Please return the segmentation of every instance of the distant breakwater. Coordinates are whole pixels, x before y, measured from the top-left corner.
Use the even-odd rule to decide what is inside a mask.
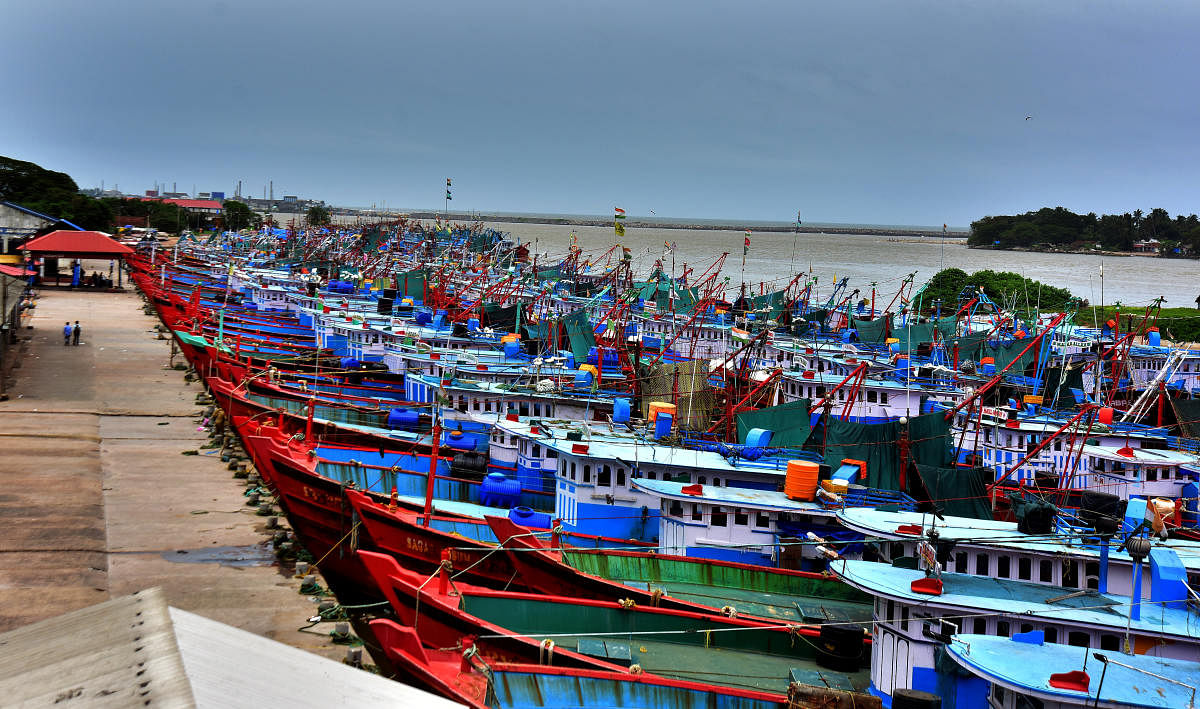
[[[943,237],[942,230],[930,230],[858,226],[853,227],[789,225],[772,226],[739,224],[735,222],[722,223],[645,222],[627,218],[624,223],[626,229],[674,229],[720,231],[742,231],[748,229],[756,234],[769,232],[786,233],[869,235],[892,237]],[[450,212],[449,217],[453,221],[463,220],[504,223],[518,223],[575,226],[610,227],[613,223],[613,219],[596,219],[565,217],[519,216],[476,213],[458,213]],[[444,217],[441,212],[410,212],[407,216],[412,219],[432,219]],[[962,231],[950,231],[945,234],[946,238],[965,239],[969,233]]]

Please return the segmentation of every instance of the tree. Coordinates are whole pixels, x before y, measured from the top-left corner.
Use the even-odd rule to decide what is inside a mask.
[[[234,231],[245,228],[258,228],[262,222],[261,216],[252,210],[245,203],[233,200],[226,200],[223,205],[223,212],[225,228]]]
[[[330,224],[331,220],[330,210],[326,207],[317,205],[309,208],[307,215],[307,221],[310,226],[322,226]]]
[[[86,229],[101,230],[109,228],[112,218],[111,209],[99,200],[79,193],[77,185],[73,179],[64,173],[47,170],[31,162],[0,156],[0,200],[10,201],[53,217],[65,219]]]

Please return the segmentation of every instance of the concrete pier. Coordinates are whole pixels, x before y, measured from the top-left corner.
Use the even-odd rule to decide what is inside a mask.
[[[312,597],[299,594],[299,581],[275,564],[265,520],[246,504],[243,481],[236,480],[215,452],[201,448],[208,437],[198,423],[203,407],[194,402],[203,385],[185,382],[184,372],[169,368],[170,341],[157,339],[157,317],[145,314],[139,294],[43,289],[30,329],[21,330],[25,352],[11,382],[10,399],[0,406],[0,632],[152,586],[163,586],[169,604],[288,644],[340,659],[345,649],[330,643],[328,622],[300,632],[317,610]],[[81,344],[63,346],[62,328],[67,320],[82,324]]]

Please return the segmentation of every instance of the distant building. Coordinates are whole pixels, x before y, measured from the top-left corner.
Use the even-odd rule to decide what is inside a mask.
[[[1152,238],[1145,240],[1141,240],[1133,243],[1132,251],[1139,253],[1158,253],[1161,243],[1159,240]]]
[[[160,201],[169,204],[177,205],[188,211],[189,213],[205,215],[211,217],[219,215],[222,210],[222,204],[216,200],[206,199],[162,198],[142,197],[143,201]]]

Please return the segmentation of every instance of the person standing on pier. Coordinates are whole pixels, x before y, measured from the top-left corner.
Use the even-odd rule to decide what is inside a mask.
[[[68,320],[65,324],[63,331],[64,339],[64,347],[70,344],[72,334],[73,330],[71,325]]]
[[[75,321],[75,323],[72,332],[72,344],[76,347],[79,343],[81,332],[81,327],[79,321]]]

